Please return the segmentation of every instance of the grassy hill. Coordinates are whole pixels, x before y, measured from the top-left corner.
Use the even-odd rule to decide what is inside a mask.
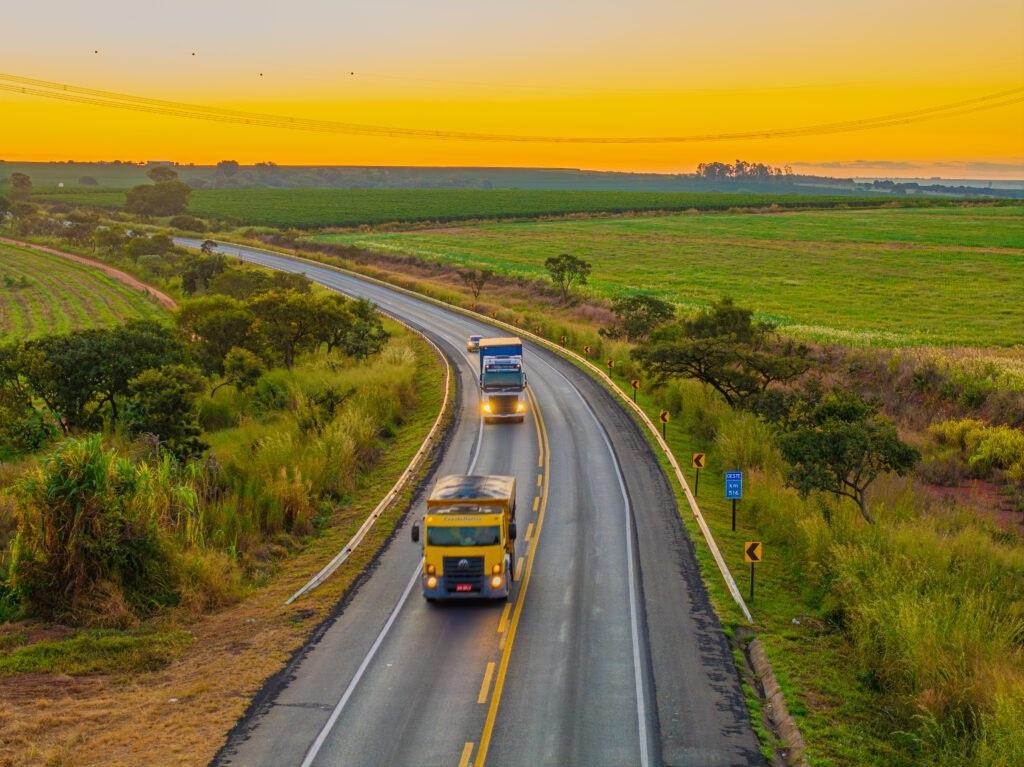
[[[163,316],[163,310],[147,297],[91,268],[57,256],[0,243],[0,341],[12,338],[25,338],[52,332],[63,332],[81,328],[108,326],[130,318],[154,318]]]
[[[609,298],[645,289],[688,307],[701,306],[728,294],[799,336],[857,344],[882,345],[1009,346],[1024,339],[1024,206],[806,211],[783,213],[718,213],[477,225],[407,232],[315,235],[314,239],[460,265],[489,266],[508,274],[544,278],[544,258],[561,253],[574,254],[594,263],[589,291]]]

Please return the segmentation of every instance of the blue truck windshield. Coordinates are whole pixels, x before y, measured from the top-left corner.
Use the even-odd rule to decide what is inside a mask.
[[[523,374],[521,369],[517,368],[486,368],[482,378],[482,384],[484,388],[501,387],[523,387]]]
[[[485,546],[496,545],[500,543],[500,526],[473,526],[469,527],[427,527],[427,540],[429,545],[450,547],[455,546]]]

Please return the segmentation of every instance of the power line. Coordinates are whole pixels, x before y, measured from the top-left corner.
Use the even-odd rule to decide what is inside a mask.
[[[734,132],[655,136],[576,136],[481,133],[342,122],[225,109],[150,98],[0,73],[0,90],[43,98],[167,116],[216,122],[314,132],[385,137],[481,142],[566,144],[667,144],[700,143],[745,140],[762,140],[863,131],[969,114],[1024,102],[1024,86],[974,98],[921,109],[867,118],[794,127]]]

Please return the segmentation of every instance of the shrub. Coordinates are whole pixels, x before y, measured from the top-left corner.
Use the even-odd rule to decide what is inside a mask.
[[[23,481],[18,533],[13,548],[10,580],[29,613],[56,619],[81,618],[83,613],[92,613],[99,623],[104,621],[103,611],[122,601],[134,614],[143,614],[176,601],[176,582],[170,549],[147,502],[143,475],[128,461],[104,449],[98,434],[87,438],[68,440]]]
[[[176,215],[171,218],[168,223],[170,227],[189,232],[204,233],[208,230],[205,224],[201,219],[188,215]]]

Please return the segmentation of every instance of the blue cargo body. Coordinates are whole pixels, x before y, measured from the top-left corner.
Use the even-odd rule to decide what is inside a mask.
[[[479,341],[479,375],[483,374],[486,357],[522,357],[523,353],[522,341],[518,338],[512,337],[505,338],[484,338]]]

